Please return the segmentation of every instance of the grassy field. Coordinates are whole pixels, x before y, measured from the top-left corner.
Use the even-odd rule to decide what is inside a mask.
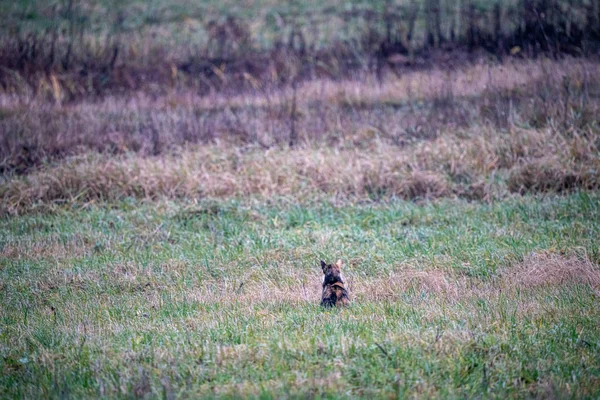
[[[0,29],[0,398],[600,398],[600,63],[593,57],[600,18],[588,18],[584,10],[600,12],[600,2],[531,2],[443,1],[437,43],[422,48],[435,1],[300,1],[197,1],[25,0],[0,3],[5,23]],[[352,303],[347,309],[321,309],[321,261],[341,260]],[[549,6],[550,13],[522,13],[525,3]],[[412,14],[415,49],[400,49],[406,43]],[[530,33],[516,35],[514,28],[525,24]]]
[[[565,196],[518,197],[489,205],[453,200],[419,204],[401,201],[370,203],[313,201],[297,202],[281,196],[270,201],[234,200],[187,202],[125,200],[110,204],[58,207],[51,212],[26,214],[0,220],[0,396],[15,398],[111,396],[116,397],[365,397],[511,397],[594,398],[600,394],[599,285],[600,198],[597,193],[580,192]],[[343,259],[353,304],[348,309],[327,311],[318,307],[320,284],[319,259]]]

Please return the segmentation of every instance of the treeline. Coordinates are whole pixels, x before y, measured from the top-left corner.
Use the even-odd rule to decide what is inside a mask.
[[[492,52],[501,54],[518,46],[526,51],[528,55],[536,56],[539,52],[568,53],[574,55],[581,55],[587,52],[586,46],[598,40],[600,32],[600,0],[574,0],[570,1],[552,0],[517,0],[513,2],[494,1],[478,2],[471,0],[456,0],[452,1],[434,0],[426,0],[424,12],[425,16],[425,48],[441,46],[445,43],[466,45],[470,50],[481,46]],[[413,1],[413,7],[418,7],[417,3]]]
[[[81,0],[60,0],[39,10],[6,13],[0,39],[0,86],[4,92],[29,92],[63,100],[85,95],[152,88],[192,87],[201,90],[253,89],[325,76],[336,79],[357,71],[370,71],[382,76],[388,71],[435,65],[454,65],[485,53],[501,59],[506,56],[535,57],[544,54],[557,58],[564,54],[579,56],[597,55],[600,41],[600,0],[419,0],[355,3],[350,7],[334,6],[311,10],[266,13],[263,21],[250,20],[233,12],[229,15],[207,16],[200,13],[170,15],[156,13],[144,19],[144,23],[133,28],[130,22],[136,11],[131,3],[124,3],[99,16],[90,4]],[[169,26],[166,34],[157,35],[157,26]],[[37,25],[34,20],[41,15],[46,19]]]

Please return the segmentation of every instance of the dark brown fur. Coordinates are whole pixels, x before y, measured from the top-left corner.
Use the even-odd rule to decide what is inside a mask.
[[[342,278],[341,271],[342,261],[338,260],[336,264],[327,264],[323,261],[321,261],[321,265],[324,275],[322,295],[321,302],[321,306],[328,307],[332,307],[336,306],[339,307],[348,305],[350,302],[347,289],[346,289]]]

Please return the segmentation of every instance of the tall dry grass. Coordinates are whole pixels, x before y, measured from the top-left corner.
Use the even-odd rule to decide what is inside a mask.
[[[147,94],[59,105],[36,99],[0,96],[0,208],[7,213],[20,213],[38,204],[74,201],[120,200],[126,197],[147,198],[256,197],[285,196],[308,197],[319,195],[358,199],[423,199],[456,196],[471,199],[493,200],[514,193],[563,192],[580,189],[596,190],[599,180],[600,65],[590,61],[570,59],[559,61],[544,60],[488,65],[479,64],[459,71],[441,70],[413,73],[387,80],[382,86],[373,76],[344,82],[312,81],[292,90],[199,96],[188,91],[153,98]]]
[[[414,72],[387,79],[381,84],[373,74],[343,81],[315,80],[298,86],[297,90],[257,90],[229,95],[218,93],[201,96],[190,91],[176,91],[164,96],[152,96],[147,93],[67,104],[55,104],[39,97],[0,96],[0,171],[22,173],[46,162],[90,151],[113,154],[132,152],[144,155],[157,155],[187,144],[227,142],[232,146],[257,145],[266,149],[287,146],[293,136],[295,142],[338,147],[342,144],[364,147],[374,138],[387,141],[390,145],[401,146],[465,130],[493,127],[500,131],[521,127],[546,128],[582,135],[596,135],[598,130],[600,68],[597,63],[575,59],[559,60],[518,61],[501,64],[479,64],[455,71],[442,69],[424,72]]]
[[[168,198],[222,198],[251,196],[265,199],[274,196],[292,196],[300,200],[317,196],[326,196],[341,199],[363,199],[378,200],[398,197],[406,199],[428,199],[450,196],[490,201],[515,193],[538,192],[559,192],[580,189],[596,190],[600,185],[600,156],[596,137],[561,134],[552,129],[513,129],[503,133],[491,128],[466,130],[456,134],[446,134],[430,141],[422,141],[400,147],[391,146],[385,141],[373,139],[359,147],[351,145],[334,148],[306,146],[290,149],[235,148],[227,144],[199,146],[154,157],[141,157],[131,153],[120,156],[89,155],[70,158],[23,176],[5,177],[0,184],[0,209],[5,213],[20,213],[42,205],[67,202],[113,201],[131,197],[145,199]]]

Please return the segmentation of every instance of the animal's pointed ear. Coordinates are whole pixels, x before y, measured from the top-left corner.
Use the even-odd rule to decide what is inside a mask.
[[[327,267],[327,264],[322,260],[320,261],[323,272],[325,272],[325,268]]]
[[[341,268],[343,264],[341,259],[337,259],[339,260],[336,262],[336,265],[340,268]]]

